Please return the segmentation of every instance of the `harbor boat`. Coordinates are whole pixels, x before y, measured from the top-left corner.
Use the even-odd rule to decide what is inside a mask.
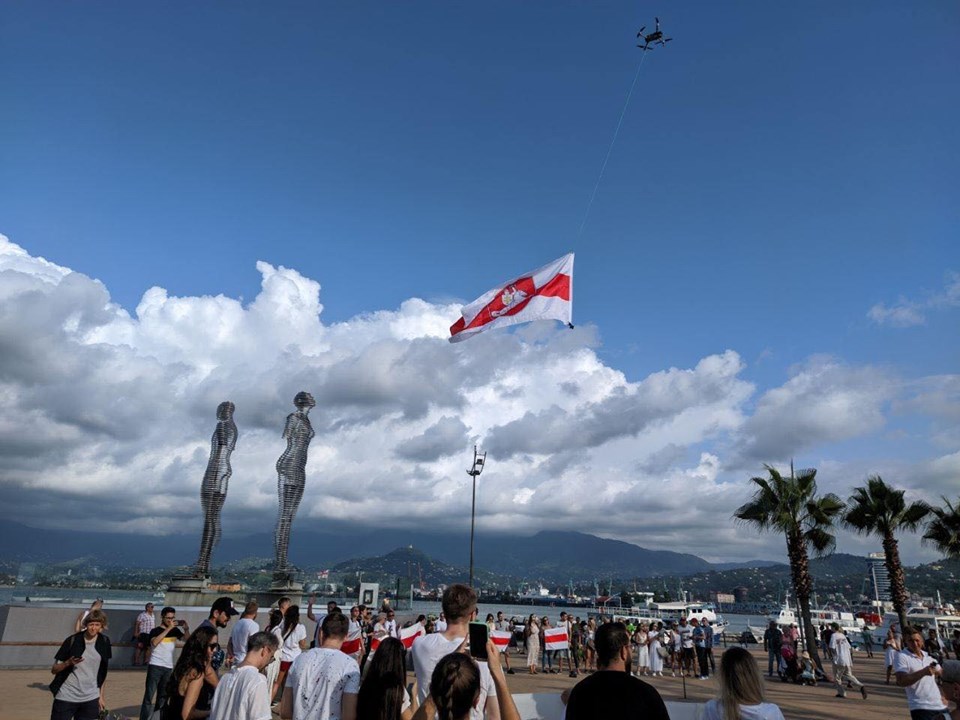
[[[911,607],[906,610],[907,622],[911,625],[926,630],[935,627],[942,638],[950,638],[954,630],[960,630],[960,615],[933,612],[924,607]],[[882,622],[875,636],[881,639],[886,636],[891,624],[899,624],[899,616],[894,612],[888,612],[884,614]]]
[[[823,624],[828,626],[834,623],[838,623],[850,641],[852,645],[857,646],[863,643],[863,631],[866,625],[864,619],[855,616],[852,612],[842,611],[824,608],[811,608],[811,620],[815,628],[819,629]],[[796,611],[786,602],[778,610],[767,615],[767,624],[774,621],[782,630],[795,624],[800,627],[800,618]],[[766,628],[748,626],[749,631],[757,638],[762,638]]]
[[[686,602],[671,602],[657,603],[651,602],[637,607],[612,609],[596,609],[588,612],[587,617],[599,621],[611,617],[615,620],[634,624],[662,622],[666,625],[684,618],[688,620],[696,619],[700,622],[709,622],[717,632],[724,632],[729,623],[717,613],[712,603]]]
[[[518,595],[518,604],[547,605],[553,605],[564,600],[562,596],[552,594],[541,583],[534,586],[529,586]]]

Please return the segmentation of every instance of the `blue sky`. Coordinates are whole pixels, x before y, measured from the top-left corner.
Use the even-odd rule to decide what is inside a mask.
[[[596,356],[634,383],[666,368],[692,368],[704,357],[733,349],[757,391],[741,405],[748,415],[766,393],[824,357],[849,370],[868,367],[906,384],[955,375],[960,357],[957,298],[950,294],[960,267],[960,86],[960,11],[955,3],[718,3],[438,3],[263,4],[21,3],[0,8],[0,135],[0,231],[30,253],[102,281],[114,301],[133,314],[145,290],[156,285],[179,297],[218,295],[252,301],[261,289],[256,260],[293,269],[322,285],[323,323],[345,322],[420,297],[436,306],[471,299],[496,283],[575,250],[575,322],[597,331]],[[884,400],[883,430],[797,444],[813,463],[929,462],[957,451],[950,410],[934,415],[893,394]],[[578,230],[640,55],[633,36],[658,13],[673,43],[648,55],[583,234]],[[915,321],[894,323],[867,316],[875,306],[913,309]],[[935,433],[947,434],[934,451],[928,442]],[[694,464],[703,446],[689,445]]]

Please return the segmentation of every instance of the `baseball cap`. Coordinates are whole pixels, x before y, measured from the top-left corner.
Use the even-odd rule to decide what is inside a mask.
[[[228,617],[239,615],[239,613],[235,608],[233,599],[229,597],[220,597],[211,605],[211,612],[218,611],[226,613]]]

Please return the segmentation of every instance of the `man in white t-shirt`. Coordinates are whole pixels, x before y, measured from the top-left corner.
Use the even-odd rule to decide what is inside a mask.
[[[505,620],[503,611],[498,611],[495,623],[495,630],[502,632],[514,632],[510,621]],[[514,674],[515,671],[511,668],[509,658],[509,642],[508,645],[501,654],[505,662],[506,669],[508,674]]]
[[[829,643],[834,669],[834,678],[837,688],[837,697],[841,698],[845,697],[845,686],[848,682],[855,687],[859,687],[862,696],[865,700],[868,695],[866,688],[852,673],[852,655],[849,641],[838,623],[832,623],[833,632]]]
[[[261,672],[272,660],[279,647],[279,640],[273,632],[257,631],[249,637],[242,662],[220,679],[211,706],[210,720],[271,720],[270,695],[266,678]]]
[[[326,613],[314,614],[313,610],[313,606],[316,599],[316,592],[309,597],[307,609],[307,618],[315,623],[313,635],[313,647],[319,646],[319,634],[322,623],[326,616],[339,610],[337,603],[333,600],[326,602],[327,609]]]
[[[317,648],[305,651],[295,660],[286,679],[280,713],[282,720],[356,720],[357,700],[361,677],[357,662],[339,650],[348,633],[348,618],[341,613],[332,613],[325,618],[321,627],[320,644]]]
[[[152,649],[148,663],[144,694],[140,712],[140,720],[148,720],[153,711],[163,706],[166,695],[167,684],[174,668],[174,653],[178,642],[186,639],[189,634],[189,628],[184,620],[177,621],[175,608],[167,606],[161,610],[161,625],[152,630],[148,638]]]
[[[947,704],[936,682],[936,678],[944,673],[942,667],[929,655],[923,650],[924,640],[922,633],[918,628],[904,627],[903,636],[906,647],[895,654],[893,666],[897,685],[905,688],[909,709],[914,720],[938,720],[947,713]]]
[[[244,611],[232,630],[228,645],[228,656],[234,666],[241,664],[246,656],[248,640],[253,635],[261,630],[255,621],[258,611],[258,605],[256,601],[250,601],[245,606]]]
[[[439,616],[435,623],[435,633],[441,633],[446,631],[448,625],[445,616],[444,612],[441,611]]]
[[[384,626],[388,636],[399,639],[400,635],[398,626],[393,608],[388,608],[386,612],[386,619]]]
[[[688,676],[692,676],[695,662],[695,653],[693,635],[693,628],[688,622],[686,618],[681,618],[680,623],[676,630],[679,636],[679,644],[681,663],[681,672]]]
[[[448,622],[444,631],[422,636],[415,640],[411,651],[418,688],[418,698],[421,705],[428,695],[433,670],[443,657],[458,650],[466,640],[469,622],[477,615],[477,596],[470,587],[456,583],[446,589],[442,598],[443,614]],[[496,690],[487,663],[481,660],[478,664],[480,670],[481,684],[479,700],[471,710],[471,720],[499,720],[500,716]]]

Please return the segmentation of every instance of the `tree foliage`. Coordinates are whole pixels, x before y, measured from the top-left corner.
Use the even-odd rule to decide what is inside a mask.
[[[960,559],[960,497],[954,505],[947,498],[943,496],[944,508],[931,507],[930,511],[933,516],[929,521],[922,539],[924,544],[933,546],[946,557]]]

